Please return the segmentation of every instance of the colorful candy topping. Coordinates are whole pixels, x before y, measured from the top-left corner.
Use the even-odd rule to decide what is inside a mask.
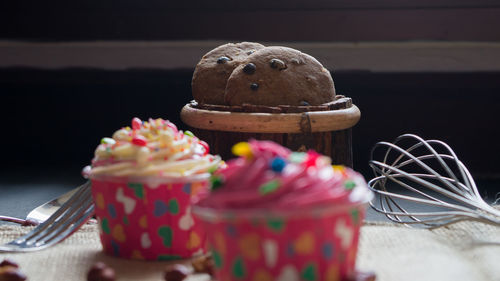
[[[344,183],[344,187],[348,190],[352,190],[356,185],[357,184],[353,181],[349,180]]]
[[[249,208],[288,209],[299,206],[322,204],[340,204],[352,202],[361,199],[351,196],[357,188],[357,194],[370,193],[362,176],[350,169],[342,166],[331,166],[330,158],[319,154],[311,150],[307,152],[293,152],[271,141],[262,141],[252,140],[248,142],[240,142],[233,146],[232,153],[241,157],[227,161],[227,167],[216,172],[211,176],[212,194],[198,204],[207,207],[244,209]]]
[[[190,137],[195,137],[193,133],[190,131],[185,131],[184,134]]]
[[[284,168],[286,165],[286,160],[280,157],[276,157],[271,161],[270,165],[271,169],[276,172],[281,172]]]
[[[273,192],[277,190],[280,186],[280,181],[278,180],[272,180],[264,184],[259,187],[259,192],[261,195],[265,195]]]
[[[132,129],[135,130],[140,130],[141,126],[142,126],[142,122],[139,118],[135,117],[132,120]]]
[[[246,142],[242,142],[235,144],[232,148],[232,152],[234,155],[248,158],[252,158],[252,151],[250,145]]]
[[[222,186],[223,181],[222,177],[218,176],[211,176],[210,181],[211,185],[211,189],[213,190],[217,189]]]
[[[101,144],[106,144],[113,145],[117,142],[114,139],[106,137],[105,137],[101,139]]]
[[[148,176],[153,175],[169,177],[180,177],[203,173],[216,169],[220,162],[220,157],[209,154],[209,147],[207,143],[198,139],[192,132],[188,131],[183,132],[178,130],[174,124],[166,120],[160,119],[151,119],[142,122],[138,117],[132,119],[131,127],[124,127],[115,132],[112,138],[106,137],[101,139],[101,144],[97,147],[90,172],[90,176],[101,174],[117,176]]]
[[[138,135],[132,138],[132,144],[139,146],[146,146],[147,144],[148,143],[146,138],[140,135]]]

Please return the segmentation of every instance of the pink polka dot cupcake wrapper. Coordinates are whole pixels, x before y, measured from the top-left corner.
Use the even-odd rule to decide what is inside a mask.
[[[110,255],[124,258],[152,260],[170,260],[188,258],[206,252],[206,235],[197,219],[191,214],[191,198],[207,187],[209,183],[205,180],[185,181],[168,183],[129,181],[125,179],[107,178],[105,179],[92,179],[92,195],[95,203],[100,232],[100,236],[104,252]]]
[[[341,280],[354,273],[360,228],[365,214],[366,204],[352,205],[342,212],[306,213],[300,216],[286,215],[276,215],[258,216],[230,214],[208,218],[195,207],[195,216],[200,217],[208,234],[208,243],[213,255],[217,280],[222,281],[230,280],[255,281],[298,281]]]

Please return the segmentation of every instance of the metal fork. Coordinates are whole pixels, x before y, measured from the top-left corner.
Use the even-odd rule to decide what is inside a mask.
[[[0,252],[29,252],[44,249],[60,242],[77,230],[94,214],[94,206],[91,194],[91,185],[89,181],[78,188],[78,191],[51,216],[44,222],[25,235],[12,241],[0,246]]]

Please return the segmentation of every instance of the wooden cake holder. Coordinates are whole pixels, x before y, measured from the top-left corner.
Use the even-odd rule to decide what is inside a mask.
[[[218,110],[209,110],[206,105],[199,105],[194,101],[182,107],[181,116],[182,121],[189,126],[195,135],[209,144],[212,154],[218,154],[224,159],[234,158],[231,152],[231,147],[236,143],[253,139],[274,141],[294,151],[305,151],[312,149],[322,154],[330,156],[334,164],[340,164],[352,167],[352,127],[360,120],[360,110],[352,103],[351,99],[343,96],[337,96],[336,100],[329,104],[328,110],[321,110],[317,107],[309,106],[292,107],[288,106],[266,107],[266,112],[247,112],[254,110],[261,111],[262,107],[247,105],[240,107],[212,106]],[[272,113],[281,111],[295,113]]]

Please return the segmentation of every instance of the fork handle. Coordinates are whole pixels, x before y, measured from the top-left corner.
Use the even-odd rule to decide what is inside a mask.
[[[32,220],[28,220],[22,219],[6,216],[0,216],[0,221],[5,221],[19,224],[23,226],[31,226],[38,225],[39,223]]]

